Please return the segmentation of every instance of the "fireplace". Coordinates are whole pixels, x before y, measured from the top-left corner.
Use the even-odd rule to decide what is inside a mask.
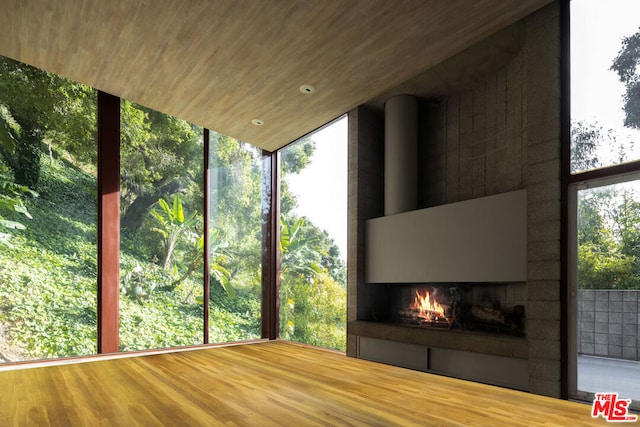
[[[439,284],[427,284],[383,285],[384,289],[374,303],[373,313],[375,321],[409,327],[449,331],[464,331],[525,337],[525,306],[526,288],[523,283],[451,283]]]
[[[525,337],[527,282],[462,283],[366,284],[370,288],[367,310],[361,310],[361,318],[348,324],[348,333],[356,337],[356,355],[360,358],[450,376],[523,390],[528,390],[528,343]]]

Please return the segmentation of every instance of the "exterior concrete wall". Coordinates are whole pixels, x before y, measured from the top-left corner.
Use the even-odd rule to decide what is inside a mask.
[[[632,360],[640,360],[640,354],[638,334],[640,330],[640,316],[638,316],[638,301],[640,301],[640,291],[632,290],[578,290],[578,352],[582,354]]]

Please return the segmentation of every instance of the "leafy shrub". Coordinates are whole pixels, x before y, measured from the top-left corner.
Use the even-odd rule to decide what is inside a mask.
[[[580,288],[585,289],[637,289],[639,280],[635,277],[636,259],[617,252],[601,252],[596,246],[591,243],[586,243],[579,246],[578,251],[578,267]]]
[[[325,273],[316,274],[312,281],[298,279],[285,281],[281,284],[281,295],[285,296],[281,302],[281,332],[282,338],[313,345],[345,351],[346,347],[346,310],[346,289]]]

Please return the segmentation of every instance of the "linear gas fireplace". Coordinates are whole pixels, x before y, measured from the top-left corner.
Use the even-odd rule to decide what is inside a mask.
[[[423,328],[434,328],[444,330],[461,330],[513,335],[522,337],[525,333],[525,311],[523,298],[524,292],[512,288],[519,285],[487,284],[413,284],[411,285],[394,285],[388,287],[389,307],[385,321],[404,326]]]
[[[527,284],[523,282],[508,282],[476,283],[462,282],[456,283],[389,284],[369,284],[368,310],[362,310],[360,320],[349,322],[349,333],[357,336],[357,355],[361,358],[405,367],[525,390],[528,385],[528,345],[526,337],[526,310]]]

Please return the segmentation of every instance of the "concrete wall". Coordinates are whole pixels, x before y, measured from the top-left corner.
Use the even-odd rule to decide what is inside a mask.
[[[526,36],[524,45],[508,66],[474,87],[443,99],[441,103],[424,109],[430,118],[425,121],[424,156],[422,206],[430,206],[485,196],[524,188],[528,189],[528,215],[527,336],[529,344],[530,391],[553,396],[560,396],[560,119],[559,6],[554,4],[525,19]]]
[[[464,87],[440,97],[437,102],[423,101],[421,108],[419,187],[419,208],[433,206],[520,189],[528,189],[527,250],[528,261],[526,314],[529,357],[529,392],[559,397],[561,376],[560,311],[560,12],[558,4],[553,4],[524,19],[524,44],[506,67],[502,67],[472,87]],[[379,167],[382,153],[377,134],[380,125],[374,113],[361,106],[350,113],[349,260],[348,292],[350,309],[347,320],[369,320],[365,299],[375,299],[375,289],[365,283],[362,273],[364,243],[361,226],[366,219],[374,218],[383,197],[379,180],[383,172]],[[355,346],[355,337],[349,335],[349,346]],[[372,150],[366,157],[363,150]]]
[[[348,143],[348,237],[347,260],[347,320],[370,319],[371,315],[368,311],[375,299],[376,289],[365,285],[365,220],[384,215],[384,200],[381,196],[384,186],[383,168],[384,164],[384,118],[382,114],[365,107],[359,107],[349,112],[348,121],[349,134]],[[347,356],[357,356],[356,336],[347,333]]]
[[[578,353],[583,354],[632,360],[639,360],[640,354],[638,334],[640,323],[640,316],[638,316],[638,302],[640,298],[640,291],[630,290],[578,290]]]

